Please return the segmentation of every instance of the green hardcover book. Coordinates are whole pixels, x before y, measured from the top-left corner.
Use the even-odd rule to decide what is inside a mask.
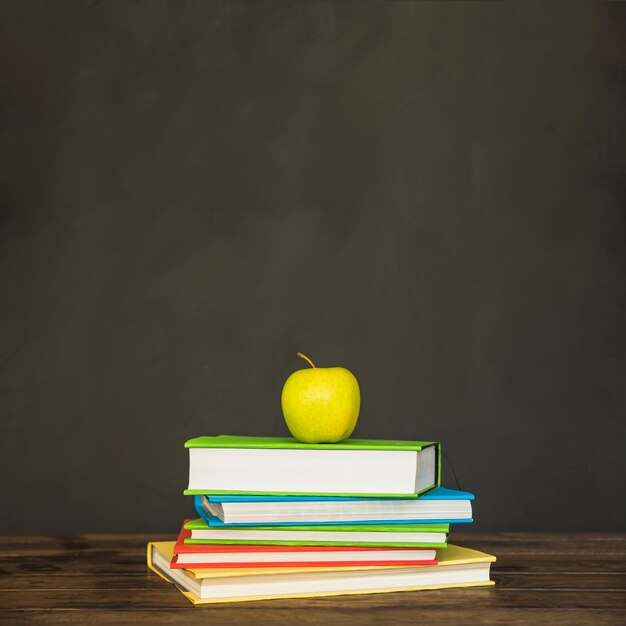
[[[334,444],[305,444],[289,438],[223,436],[199,437],[186,442],[185,447],[189,449],[190,471],[186,495],[221,494],[319,495],[375,497],[415,497],[440,485],[441,458],[440,444],[436,442],[350,439]]]
[[[243,528],[209,526],[202,518],[185,523],[184,528],[191,532],[191,537],[184,540],[186,544],[215,544],[319,546],[337,546],[443,548],[447,545],[448,524],[389,524],[302,526],[277,527],[273,526],[250,526]]]

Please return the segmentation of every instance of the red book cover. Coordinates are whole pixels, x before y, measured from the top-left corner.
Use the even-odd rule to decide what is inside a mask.
[[[240,567],[248,568],[273,567],[310,567],[400,565],[412,566],[421,565],[437,565],[437,560],[419,558],[408,560],[373,560],[366,557],[373,552],[381,552],[406,551],[406,548],[390,547],[334,546],[296,546],[274,545],[236,545],[212,544],[192,545],[184,543],[184,539],[191,537],[191,531],[185,529],[183,525],[174,548],[174,556],[170,565],[173,568],[186,568],[190,569]],[[242,554],[242,562],[234,562],[178,563],[178,555],[191,554]],[[318,561],[307,560],[307,553],[320,553],[320,552],[337,554],[343,552],[358,552],[363,554],[363,559],[346,561],[340,560]],[[293,560],[283,561],[272,561],[272,555],[277,553],[293,553]],[[267,553],[267,560],[259,561],[245,561],[245,554],[258,554]],[[411,549],[417,557],[426,552],[433,552],[426,549]]]

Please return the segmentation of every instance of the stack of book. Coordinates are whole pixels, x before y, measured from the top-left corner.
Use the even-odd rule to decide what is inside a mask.
[[[175,585],[195,604],[280,598],[322,596],[490,585],[489,572],[493,556],[447,543],[449,523],[471,523],[473,494],[440,487],[441,452],[439,443],[351,439],[335,444],[305,444],[286,438],[220,436],[195,438],[186,443],[190,460],[189,485],[185,493],[193,497],[198,519],[185,520],[177,541],[148,543],[148,566],[158,574]]]

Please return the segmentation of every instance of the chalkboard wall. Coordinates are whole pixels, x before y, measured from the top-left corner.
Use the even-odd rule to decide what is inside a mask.
[[[320,365],[343,365],[354,372],[362,387],[362,412],[355,436],[441,440],[462,487],[476,493],[476,530],[616,530],[625,528],[626,355],[625,72],[626,4],[501,4],[381,2],[48,2],[0,1],[0,532],[174,531],[193,508],[182,495],[187,473],[186,438],[204,434],[286,435],[278,397],[288,374],[304,365],[294,354],[300,349]],[[445,484],[455,486],[450,466],[443,466]]]

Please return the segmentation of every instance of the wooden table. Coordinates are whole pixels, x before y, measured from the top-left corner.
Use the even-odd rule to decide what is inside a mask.
[[[626,534],[543,534],[503,533],[493,534],[461,533],[454,530],[453,542],[495,554],[499,558],[492,571],[497,586],[486,588],[411,592],[298,600],[279,600],[194,607],[173,587],[148,570],[145,564],[145,544],[148,537],[135,535],[4,536],[0,545],[0,624],[28,624],[204,624],[227,625],[239,623],[260,626],[279,624],[322,624],[329,626],[376,624],[444,624],[448,625],[493,623],[506,624],[626,624]],[[174,539],[174,535],[149,537],[156,540]]]

